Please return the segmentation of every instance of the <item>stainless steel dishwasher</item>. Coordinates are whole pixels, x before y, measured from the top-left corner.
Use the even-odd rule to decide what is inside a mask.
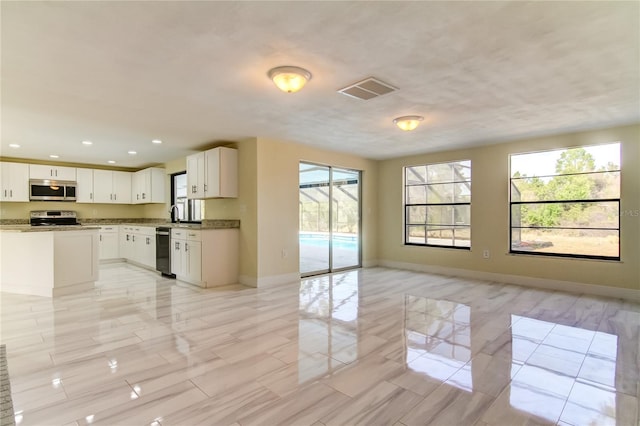
[[[163,276],[175,278],[175,274],[172,274],[171,269],[171,245],[170,241],[171,237],[171,228],[167,227],[156,227],[156,270],[162,273]]]

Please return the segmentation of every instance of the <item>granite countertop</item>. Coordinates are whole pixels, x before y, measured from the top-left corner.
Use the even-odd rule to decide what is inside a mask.
[[[0,225],[0,231],[23,232],[29,232],[70,231],[74,231],[97,230],[101,228],[98,226],[68,225],[54,226],[33,226],[26,224],[21,224],[17,225]]]
[[[204,219],[201,224],[189,223],[172,223],[162,219],[137,219],[133,218],[113,219],[88,219],[78,218],[81,225],[53,226],[38,226],[34,227],[30,226],[28,220],[18,219],[6,219],[0,220],[0,231],[28,232],[59,231],[64,231],[92,229],[96,229],[102,226],[119,225],[132,226],[165,227],[203,230],[220,229],[233,229],[240,228],[240,220],[228,219]]]
[[[238,220],[214,219],[216,220],[204,220],[201,224],[195,223],[182,223],[160,222],[151,223],[149,222],[138,222],[133,220],[123,221],[114,221],[102,220],[98,223],[92,223],[92,221],[81,221],[83,224],[101,226],[117,225],[130,226],[163,227],[201,230],[224,229],[236,229],[240,227],[240,221]]]

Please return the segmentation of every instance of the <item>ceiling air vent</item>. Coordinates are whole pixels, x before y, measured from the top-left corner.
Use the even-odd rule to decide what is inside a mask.
[[[372,77],[369,78],[348,86],[342,89],[338,90],[338,92],[351,97],[363,100],[367,100],[393,92],[399,89]]]

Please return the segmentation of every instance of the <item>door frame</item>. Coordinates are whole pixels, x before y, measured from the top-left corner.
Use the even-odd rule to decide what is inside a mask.
[[[303,164],[312,166],[325,167],[329,169],[329,178],[328,182],[329,194],[329,243],[328,248],[329,252],[328,263],[328,268],[319,270],[304,272],[300,271],[300,254],[298,259],[299,271],[301,278],[329,273],[345,271],[362,267],[362,171],[346,167],[329,165],[308,161],[300,160],[298,165]],[[357,239],[358,244],[357,255],[357,264],[338,268],[333,268],[333,217],[334,213],[333,202],[333,169],[338,169],[356,173],[358,177],[358,203],[357,211],[358,217],[357,224],[358,228]],[[298,235],[298,253],[300,253],[300,215],[299,214]],[[298,197],[300,201],[300,170],[298,169],[299,178],[298,181]]]

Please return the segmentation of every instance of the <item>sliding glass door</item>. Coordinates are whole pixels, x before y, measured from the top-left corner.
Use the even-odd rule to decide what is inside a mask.
[[[336,271],[361,266],[360,220],[360,172],[358,171],[300,162],[299,175],[299,221],[300,271],[302,276],[306,276]]]

